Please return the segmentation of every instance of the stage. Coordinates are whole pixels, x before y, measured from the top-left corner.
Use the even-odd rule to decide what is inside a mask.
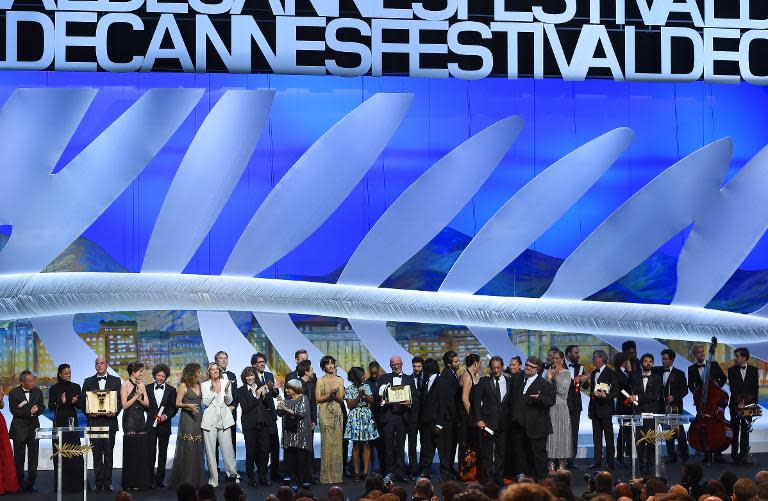
[[[718,478],[725,471],[730,470],[740,477],[753,477],[756,472],[768,466],[768,453],[754,454],[755,465],[749,466],[736,466],[729,464],[716,464],[705,468],[705,480]],[[38,493],[23,493],[24,497],[31,500],[53,500],[53,471],[40,471],[37,484]],[[577,469],[573,471],[573,493],[579,497],[586,489],[585,474],[594,472],[587,469],[592,459],[579,459],[577,463]],[[175,492],[167,489],[155,489],[150,491],[131,492],[134,500],[176,500]],[[280,485],[276,482],[272,486],[256,488],[241,484],[246,491],[248,500],[262,500],[267,494],[274,493]],[[345,478],[343,485],[347,500],[354,500],[364,493],[364,483]],[[671,484],[678,483],[682,468],[681,464],[664,465]],[[616,480],[627,480],[631,479],[629,469],[622,470],[618,469],[613,472]],[[89,493],[88,499],[109,500],[114,499],[114,494],[100,493]],[[313,495],[317,498],[324,497],[327,487],[318,484],[311,487]],[[121,470],[114,470],[113,483],[116,492],[120,490]],[[218,499],[223,499],[224,490],[227,484],[221,483],[216,491]],[[439,495],[439,476],[435,473],[432,478]],[[408,489],[408,495],[414,482],[402,482],[398,484]],[[65,500],[82,499],[82,496],[72,495],[64,495]],[[701,456],[693,456],[690,461],[696,462],[701,460]],[[237,465],[242,474],[243,465],[241,460]],[[437,463],[433,467],[433,472],[437,472]],[[9,495],[10,499],[21,495]]]

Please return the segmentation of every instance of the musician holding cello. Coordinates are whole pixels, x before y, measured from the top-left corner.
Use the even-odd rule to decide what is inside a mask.
[[[756,404],[758,400],[758,372],[757,368],[748,364],[750,354],[747,348],[742,347],[734,350],[734,365],[728,369],[728,379],[731,391],[731,396],[729,404],[733,434],[732,450],[731,455],[734,464],[753,464],[748,457],[750,448],[749,443],[749,433],[751,429],[752,416],[745,416],[745,410],[752,404]]]
[[[704,463],[711,465],[713,461],[720,464],[725,463],[721,453],[731,445],[732,437],[731,425],[725,418],[724,413],[725,407],[728,403],[728,394],[721,388],[726,382],[725,374],[714,358],[717,343],[717,339],[713,337],[709,352],[709,359],[705,360],[704,347],[696,344],[692,349],[692,353],[697,362],[688,367],[688,385],[693,395],[697,413],[696,417],[692,422],[688,432],[688,440],[691,447],[704,453]]]

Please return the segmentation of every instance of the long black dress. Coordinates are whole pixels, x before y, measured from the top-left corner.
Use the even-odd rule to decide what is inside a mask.
[[[149,457],[149,442],[146,430],[146,421],[145,408],[137,401],[123,411],[123,454],[122,487],[126,489],[147,489],[152,488],[152,463]],[[128,399],[132,399],[138,389],[135,385],[129,394]]]
[[[202,411],[194,413],[188,409],[181,409],[180,418],[173,464],[167,487],[174,490],[182,483],[189,483],[196,487],[207,483],[203,465],[204,447],[201,425],[202,417]],[[188,387],[182,399],[183,404],[195,404],[202,408],[202,395]]]
[[[53,427],[69,427],[69,421],[72,417],[74,427],[79,426],[77,411],[77,404],[73,403],[74,397],[83,398],[80,385],[67,381],[61,381],[52,385],[49,389],[49,398],[48,409],[54,412],[53,421]],[[66,458],[62,456],[62,492],[83,492],[83,457]],[[62,438],[63,444],[80,445],[80,432],[65,432]],[[53,459],[54,469],[54,486],[58,483],[58,456]],[[52,444],[52,451],[57,451],[58,439],[53,439]],[[64,393],[66,401],[62,403],[61,398]]]

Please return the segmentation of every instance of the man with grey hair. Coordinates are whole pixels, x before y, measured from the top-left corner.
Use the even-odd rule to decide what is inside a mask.
[[[392,388],[409,385],[412,398],[416,396],[416,392],[413,377],[403,373],[403,363],[400,356],[391,356],[390,361],[391,373],[381,375],[377,382],[379,393],[384,403],[379,415],[384,449],[384,472],[389,475],[394,475],[397,480],[405,480],[405,470],[404,455],[405,441],[408,425],[411,401],[401,402],[393,400]]]
[[[614,436],[612,418],[614,411],[614,401],[619,390],[619,386],[616,373],[606,365],[608,357],[604,350],[594,350],[593,355],[594,369],[590,376],[590,400],[588,410],[588,416],[592,421],[594,453],[594,463],[589,468],[594,469],[602,467],[602,442],[604,436],[606,447],[606,454],[608,465],[612,470],[614,466]]]

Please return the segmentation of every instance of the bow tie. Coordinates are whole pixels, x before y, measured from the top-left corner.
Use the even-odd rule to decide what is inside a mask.
[[[575,367],[575,364],[569,363],[567,365],[568,368],[572,368]]]
[[[155,389],[158,390],[163,390],[164,388],[164,384],[162,385],[156,385]]]
[[[498,382],[500,380],[501,376],[494,376],[495,381]]]
[[[664,371],[662,372],[666,373],[671,372],[671,369],[664,369]]]
[[[105,375],[103,376],[97,376],[96,379],[99,380],[106,380],[107,378],[107,376]]]
[[[647,375],[643,374],[642,377],[643,379],[647,379],[651,376],[649,375]]]
[[[698,363],[695,365],[699,368],[703,368],[707,365],[703,363]]]
[[[26,393],[30,393],[31,390],[28,390],[24,389],[23,392]]]

